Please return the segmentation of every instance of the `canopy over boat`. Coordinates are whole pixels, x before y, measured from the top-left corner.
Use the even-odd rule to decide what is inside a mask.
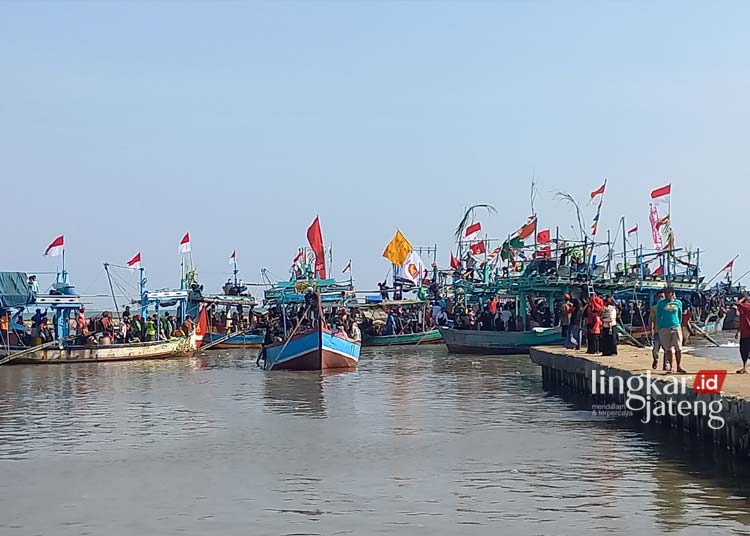
[[[7,308],[24,307],[33,303],[33,295],[28,284],[27,274],[23,272],[0,272],[0,307]]]

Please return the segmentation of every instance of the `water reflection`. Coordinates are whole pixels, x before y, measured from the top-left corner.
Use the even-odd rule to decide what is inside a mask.
[[[543,389],[539,369],[524,356],[503,358],[455,357],[439,347],[403,349],[365,349],[358,370],[331,374],[263,371],[255,367],[256,352],[211,352],[193,359],[38,367],[21,366],[0,368],[0,502],[6,516],[0,522],[2,535],[106,533],[115,536],[137,533],[246,534],[250,525],[259,534],[409,533],[452,534],[620,534],[742,532],[748,528],[749,470],[730,455],[663,430],[638,427],[631,421],[593,417],[585,402]],[[39,501],[57,506],[38,510]]]

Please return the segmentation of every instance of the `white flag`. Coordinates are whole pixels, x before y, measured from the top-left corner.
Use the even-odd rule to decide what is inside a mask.
[[[412,249],[401,268],[400,276],[411,281],[415,284],[418,284],[425,269],[425,266],[417,252]]]

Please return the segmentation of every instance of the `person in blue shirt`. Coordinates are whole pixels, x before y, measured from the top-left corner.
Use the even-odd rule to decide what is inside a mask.
[[[658,302],[656,306],[656,326],[658,330],[660,344],[664,348],[665,354],[670,357],[666,360],[672,365],[669,372],[687,373],[681,366],[682,338],[682,327],[683,306],[681,301],[676,299],[674,289],[668,287],[665,291],[666,297]]]

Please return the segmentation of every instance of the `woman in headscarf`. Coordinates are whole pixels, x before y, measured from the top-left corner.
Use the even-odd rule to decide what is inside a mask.
[[[606,304],[602,313],[602,320],[601,349],[603,356],[612,356],[617,355],[617,337],[616,333],[617,325],[617,308],[615,304],[614,298],[610,296],[606,299]]]

